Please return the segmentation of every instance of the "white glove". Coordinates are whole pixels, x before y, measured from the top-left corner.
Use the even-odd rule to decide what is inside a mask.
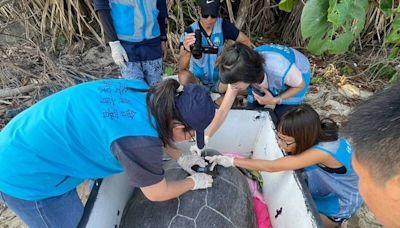
[[[209,175],[204,173],[196,173],[192,175],[187,177],[188,178],[192,179],[194,181],[195,185],[192,190],[202,189],[206,189],[207,188],[212,187],[213,180],[212,176]]]
[[[127,54],[125,50],[121,44],[120,41],[116,40],[118,41],[109,42],[109,43],[111,50],[112,57],[114,61],[118,66],[122,67],[126,67],[125,61],[126,62],[130,61],[129,60]]]
[[[197,165],[201,167],[206,167],[207,165],[207,164],[203,158],[199,156],[195,155],[182,155],[177,161],[178,163],[187,173],[192,174],[196,173],[191,167],[195,165]]]
[[[209,163],[212,163],[210,169],[212,172],[216,164],[221,165],[225,167],[234,167],[234,158],[226,156],[219,155],[216,155],[212,156],[206,156],[205,159],[208,160]]]
[[[201,149],[198,148],[197,143],[193,144],[195,145],[190,146],[190,149],[189,149],[192,154],[196,155],[201,156],[202,153],[206,148],[209,142],[210,137],[209,136],[205,136],[204,141],[204,147]]]

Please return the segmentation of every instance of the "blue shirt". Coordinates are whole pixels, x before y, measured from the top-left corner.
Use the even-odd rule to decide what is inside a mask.
[[[335,218],[348,219],[360,208],[363,202],[358,189],[358,184],[359,180],[351,165],[352,151],[350,144],[343,138],[339,138],[337,141],[327,142],[322,142],[312,148],[314,148],[330,155],[342,164],[346,168],[346,173],[342,174],[328,172],[317,165],[312,166],[305,169],[308,179],[308,184],[310,192],[315,202],[319,212],[327,216]]]
[[[85,179],[94,179],[109,176],[123,171],[124,167],[112,151],[112,146],[115,141],[121,144],[120,138],[129,137],[147,137],[158,138],[158,134],[147,112],[146,93],[142,92],[134,92],[129,88],[148,89],[147,85],[143,82],[131,80],[114,79],[112,80],[101,80],[84,83],[65,89],[42,100],[19,114],[10,121],[0,133],[0,191],[17,198],[28,200],[38,200],[63,194],[78,186]],[[163,172],[159,170],[154,170],[155,158],[135,152],[133,161],[140,161],[144,164],[152,164],[150,170],[159,176],[148,181],[136,178],[141,186],[155,183],[162,178]],[[160,142],[151,145],[160,147],[155,157],[160,157],[162,148]],[[130,175],[142,175],[141,172]],[[140,150],[139,144],[136,150]]]

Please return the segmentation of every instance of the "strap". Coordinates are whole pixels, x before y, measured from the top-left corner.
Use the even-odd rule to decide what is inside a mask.
[[[149,89],[142,89],[130,87],[127,87],[128,90],[135,92],[143,92],[144,93],[149,92]]]
[[[207,42],[209,45],[210,46],[214,46],[213,42],[211,40],[212,31],[210,35],[209,36],[203,27],[202,27],[199,21],[198,20],[198,25],[200,29],[200,30],[202,33],[206,38]]]

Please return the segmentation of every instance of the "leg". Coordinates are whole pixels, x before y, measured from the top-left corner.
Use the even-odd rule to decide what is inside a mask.
[[[142,61],[142,66],[144,77],[146,81],[149,86],[153,86],[154,85],[161,81],[163,76],[163,65],[162,58],[160,58],[158,59],[152,60]]]
[[[53,227],[62,228],[77,227],[83,214],[83,205],[75,189],[74,189],[62,195],[41,200],[35,201],[29,201],[15,198],[4,193],[0,193],[3,198],[5,204],[13,211],[31,228]]]
[[[178,74],[178,76],[180,84],[185,85],[190,83],[194,84],[198,84],[199,82],[198,80],[190,71],[186,70],[181,70]]]
[[[122,78],[127,79],[136,80],[140,80],[144,81],[144,75],[142,71],[142,67],[141,67],[139,62],[128,62],[127,64],[126,62],[126,67],[121,67],[120,69]]]

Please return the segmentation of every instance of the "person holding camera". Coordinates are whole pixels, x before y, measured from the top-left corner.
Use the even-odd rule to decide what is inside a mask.
[[[199,20],[195,22],[185,29],[185,33],[181,36],[179,72],[179,82],[184,85],[190,83],[200,83],[208,87],[211,92],[224,92],[224,88],[219,86],[219,73],[216,64],[217,58],[221,55],[225,40],[231,40],[239,42],[249,46],[255,46],[251,43],[250,39],[230,22],[221,18],[219,14],[220,6],[220,0],[199,0],[199,11],[201,16]]]
[[[94,6],[109,42],[112,57],[114,61],[120,68],[122,78],[140,80],[144,81],[151,86],[161,81],[163,74],[163,58],[165,61],[167,53],[166,42],[167,38],[166,33],[166,19],[168,15],[166,0],[94,0]]]

